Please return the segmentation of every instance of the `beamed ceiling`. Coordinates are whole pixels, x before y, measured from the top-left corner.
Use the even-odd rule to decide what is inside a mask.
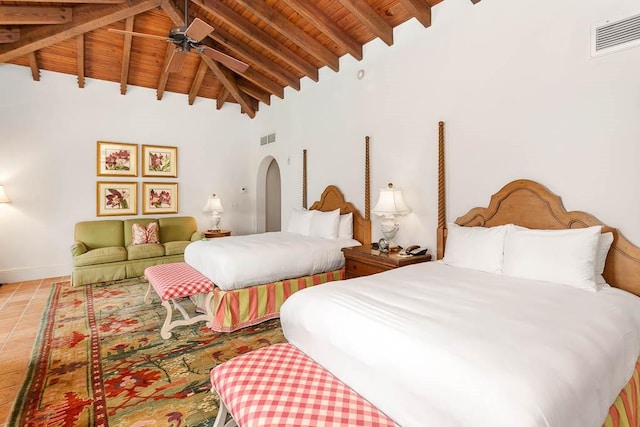
[[[167,42],[172,27],[185,26],[185,0],[63,0],[55,2],[40,0],[0,1],[0,61],[30,68],[33,80],[40,80],[40,69],[77,75],[79,88],[84,88],[86,77],[120,83],[120,93],[125,95],[129,85],[155,89],[160,101],[166,91],[185,94],[185,101],[192,105],[197,97],[215,99],[218,110],[226,103],[238,103],[243,113],[254,118],[261,102],[269,106],[272,95],[283,99],[285,86],[300,91],[300,81],[304,76],[318,82],[320,68],[326,66],[335,71],[339,71],[339,58],[347,54],[361,61],[364,44],[378,37],[389,46],[393,44],[393,28],[414,16],[425,28],[431,26],[431,8],[443,0],[190,0],[187,6],[187,26],[198,19],[214,28],[209,34],[196,37],[207,52],[218,51],[249,65],[245,72],[235,69],[220,54],[207,55]],[[162,36],[155,39],[124,34],[113,29]],[[172,57],[177,54],[184,62],[177,72]]]

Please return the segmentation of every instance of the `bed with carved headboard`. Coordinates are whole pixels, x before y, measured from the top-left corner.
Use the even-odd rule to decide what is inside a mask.
[[[523,179],[509,183],[491,197],[488,207],[475,208],[447,224],[444,194],[444,123],[440,124],[437,262],[417,264],[370,276],[337,282],[296,294],[281,308],[281,320],[285,338],[402,426],[559,427],[639,426],[640,380],[640,249],[626,240],[618,230],[605,225],[589,213],[565,210],[559,197],[539,183]],[[609,231],[613,237],[609,251],[605,240]],[[600,282],[599,261],[605,262]]]
[[[198,311],[211,312],[213,317],[210,327],[216,331],[229,332],[278,317],[281,306],[288,297],[299,290],[337,280],[344,279],[344,258],[340,248],[371,243],[371,226],[368,212],[369,200],[369,137],[365,142],[365,181],[364,196],[367,213],[363,216],[354,205],[346,200],[339,188],[331,184],[325,188],[319,199],[307,211],[307,152],[303,150],[303,175],[302,210],[292,211],[291,215],[297,215],[300,221],[307,221],[306,232],[303,226],[288,227],[288,231],[227,237],[191,243],[185,251],[185,261],[215,284],[212,295],[199,294],[192,297]],[[313,233],[313,220],[323,229],[332,228],[338,235],[323,236]],[[208,304],[212,310],[206,309]]]

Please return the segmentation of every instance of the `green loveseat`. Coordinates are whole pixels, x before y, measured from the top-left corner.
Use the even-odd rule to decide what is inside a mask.
[[[184,250],[189,243],[203,238],[203,234],[197,231],[197,224],[194,217],[168,217],[159,219],[151,218],[140,218],[124,220],[102,220],[78,222],[75,226],[74,241],[71,250],[73,260],[72,285],[76,286],[143,276],[145,267],[160,264],[184,261]],[[150,222],[157,222],[159,227],[159,244],[152,243],[132,245],[132,227],[135,222],[146,227]]]

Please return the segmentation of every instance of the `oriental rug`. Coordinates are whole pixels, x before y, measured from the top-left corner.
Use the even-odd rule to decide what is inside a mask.
[[[156,295],[151,306],[143,302],[148,283],[141,278],[124,281],[74,288],[67,282],[53,285],[49,301],[34,348],[25,383],[15,403],[9,422],[9,426],[211,426],[217,413],[218,397],[210,391],[210,370],[215,366],[238,355],[268,345],[285,341],[277,319],[231,333],[213,332],[202,322],[189,326],[174,328],[171,339],[163,340],[159,335],[166,312]],[[188,310],[194,310],[188,301],[185,306]]]

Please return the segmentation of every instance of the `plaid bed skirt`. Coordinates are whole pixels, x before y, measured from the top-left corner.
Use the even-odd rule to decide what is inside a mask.
[[[608,416],[602,427],[640,427],[639,406],[640,402],[638,398],[640,394],[640,359],[638,359],[633,375],[627,384],[619,394],[614,404],[610,407]]]

